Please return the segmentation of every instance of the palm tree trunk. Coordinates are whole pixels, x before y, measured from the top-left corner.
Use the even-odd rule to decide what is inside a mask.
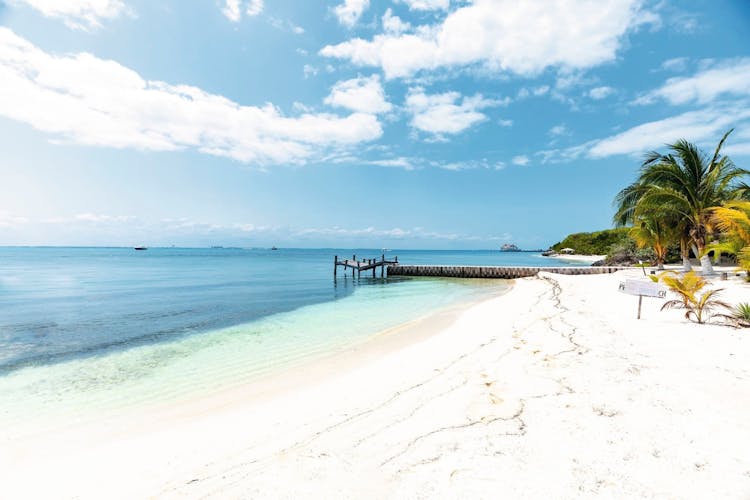
[[[683,264],[683,271],[688,272],[692,270],[692,267],[689,258],[689,248],[687,243],[683,239],[680,242],[681,249],[681,253]]]
[[[701,274],[705,276],[715,275],[711,259],[707,252],[705,254],[705,247],[701,245],[697,249],[697,255],[700,255],[701,270]]]
[[[663,270],[665,266],[663,266],[666,255],[667,249],[659,244],[655,244],[653,248],[655,256],[657,266],[657,270]]]
[[[701,263],[702,275],[706,276],[715,274],[711,260],[710,256],[704,255],[700,260]]]
[[[692,270],[692,266],[689,257],[683,254],[682,258],[683,262],[683,270],[684,272],[688,272]]]

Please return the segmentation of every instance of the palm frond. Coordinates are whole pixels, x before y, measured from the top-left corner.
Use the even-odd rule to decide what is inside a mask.
[[[720,155],[721,150],[729,135],[733,132],[734,128],[732,128],[723,135],[716,148],[713,156],[711,162],[712,165],[717,162]]]

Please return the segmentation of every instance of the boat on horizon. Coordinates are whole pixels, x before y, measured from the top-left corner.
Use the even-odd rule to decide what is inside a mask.
[[[272,246],[271,249],[273,251],[277,250],[279,249],[275,246]]]
[[[145,246],[137,246],[133,248],[135,249],[133,250],[141,251],[146,250],[149,248]]]

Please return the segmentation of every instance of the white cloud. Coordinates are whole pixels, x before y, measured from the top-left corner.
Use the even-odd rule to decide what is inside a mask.
[[[399,157],[395,158],[376,160],[370,160],[366,162],[369,164],[379,166],[387,167],[391,167],[402,168],[406,170],[413,170],[418,167],[415,164],[414,160],[406,157]]]
[[[588,93],[589,97],[595,100],[601,100],[611,95],[616,91],[612,87],[606,86],[601,86],[591,89]]]
[[[316,76],[318,73],[318,69],[314,66],[309,64],[305,64],[303,67],[303,72],[305,80],[306,79],[312,76]]]
[[[124,216],[126,215],[113,216],[104,214],[82,213],[74,216],[74,220],[84,222],[101,223],[124,222],[128,222],[133,220],[136,218],[133,216]]]
[[[335,15],[337,16],[339,23],[347,27],[352,28],[357,22],[364,12],[369,6],[369,0],[344,0],[344,2],[333,9]]]
[[[11,0],[11,4],[26,5],[38,11],[46,17],[61,19],[68,26],[75,29],[88,30],[101,27],[102,20],[111,20],[128,11],[122,0]]]
[[[325,56],[349,60],[356,65],[381,67],[387,78],[409,77],[421,70],[435,70],[441,68],[481,64],[493,71],[506,71],[527,76],[535,75],[549,67],[558,67],[569,70],[581,70],[614,60],[625,35],[645,22],[653,21],[653,15],[641,9],[641,0],[582,0],[572,1],[560,0],[519,2],[515,0],[477,0],[453,11],[439,25],[419,27],[415,33],[405,34],[388,33],[376,35],[371,41],[357,38],[335,45],[325,46],[320,53]]]
[[[205,153],[257,164],[302,163],[327,151],[343,148],[380,137],[382,129],[378,119],[372,114],[354,113],[347,116],[308,113],[288,118],[274,105],[248,106],[238,104],[220,95],[208,93],[197,87],[144,80],[138,73],[111,60],[103,60],[86,53],[59,56],[46,53],[6,28],[0,28],[0,80],[4,83],[0,96],[0,115],[28,124],[36,129],[78,144],[163,151],[191,148]]]
[[[661,69],[667,71],[671,71],[680,72],[685,70],[688,62],[688,58],[684,57],[679,57],[666,60],[661,64]]]
[[[263,12],[264,6],[264,0],[249,0],[245,11],[247,15],[253,17],[258,15]]]
[[[571,134],[567,128],[564,124],[559,124],[555,126],[554,126],[550,129],[548,133],[549,135],[554,137],[558,137]]]
[[[686,77],[677,77],[668,79],[664,85],[638,98],[634,104],[649,104],[662,99],[674,105],[685,104],[693,101],[704,104],[726,95],[745,96],[750,96],[750,58],[741,58],[724,61],[714,64],[692,76]]]
[[[573,147],[541,151],[535,154],[540,157],[542,163],[552,163],[567,162],[582,158],[599,159],[617,155],[640,156],[649,151],[662,149],[666,145],[683,138],[709,149],[713,148],[723,133],[732,128],[740,128],[732,138],[743,140],[743,130],[750,130],[750,108],[747,102],[738,102],[718,107],[688,112],[664,119],[640,124],[622,132],[602,139],[595,139]],[[745,146],[743,142],[735,143],[730,141],[726,148],[726,153],[745,154]]]
[[[745,106],[730,107],[687,112],[676,116],[665,119],[642,124],[610,137],[598,141],[589,148],[587,156],[591,158],[601,158],[621,154],[642,154],[650,150],[659,148],[678,139],[683,138],[697,143],[708,140],[712,140],[741,121],[750,118],[750,110]]]
[[[559,73],[555,83],[555,90],[569,90],[573,88],[592,83],[595,81],[592,77],[587,77],[583,71],[573,71],[567,70]]]
[[[528,156],[524,155],[519,155],[512,158],[511,162],[516,165],[521,166],[525,166],[529,164],[530,160]]]
[[[679,32],[687,34],[691,34],[695,33],[701,29],[701,25],[699,17],[696,14],[677,10],[674,10],[668,14],[668,19],[672,27],[673,27]]]
[[[225,0],[222,12],[228,19],[234,22],[240,22],[242,15],[243,0]],[[245,14],[251,17],[255,17],[262,13],[264,6],[264,0],[248,0],[245,3]]]
[[[445,170],[454,171],[474,170],[478,169],[495,170],[502,170],[506,166],[504,162],[500,161],[491,161],[487,159],[483,159],[479,160],[471,160],[452,162],[442,162],[434,161],[428,162],[428,166]]]
[[[305,33],[305,29],[287,20],[282,19],[272,16],[267,16],[267,20],[270,25],[277,29],[284,31],[288,31],[298,35]]]
[[[517,96],[520,99],[524,99],[531,96],[538,97],[542,96],[546,94],[550,91],[550,87],[547,85],[543,85],[538,87],[532,88],[526,88],[524,87],[519,90]]]
[[[333,237],[337,238],[348,237],[355,237],[359,240],[375,238],[379,240],[386,238],[397,240],[406,239],[460,241],[507,241],[511,239],[511,235],[507,233],[496,236],[483,236],[444,232],[431,231],[422,227],[404,228],[396,227],[388,229],[380,229],[373,226],[361,228],[345,228],[338,226],[324,228],[312,228],[300,230],[293,232],[294,237]]]
[[[222,12],[228,19],[234,22],[240,21],[241,17],[241,0],[226,0]]]
[[[341,163],[363,164],[387,167],[403,168],[405,170],[411,170],[431,168],[453,171],[476,170],[480,169],[489,170],[502,170],[506,166],[504,162],[485,158],[456,161],[450,161],[428,160],[422,157],[409,157],[402,156],[398,157],[373,160],[364,160],[352,157],[344,158]]]
[[[313,110],[313,108],[300,102],[296,101],[292,103],[292,106],[293,110],[300,113],[311,113]]]
[[[376,114],[390,111],[393,107],[386,99],[385,93],[380,81],[379,75],[373,75],[369,77],[360,77],[344,81],[337,82],[324,102],[332,106],[343,107],[355,111]]]
[[[741,156],[750,156],[750,142],[743,143],[737,143],[728,145],[727,147],[722,150],[728,155]]]
[[[391,8],[388,8],[382,18],[382,22],[383,30],[387,33],[398,34],[411,30],[411,24],[402,20],[400,17],[393,15]]]
[[[410,10],[418,10],[422,11],[433,10],[447,10],[450,4],[450,0],[399,0],[408,6]]]
[[[507,119],[502,119],[498,121],[498,124],[503,127],[511,127],[513,124],[513,120]]]
[[[479,111],[489,107],[507,104],[507,101],[485,99],[480,93],[470,97],[462,96],[458,91],[427,95],[422,88],[411,88],[406,98],[406,108],[412,115],[411,125],[416,129],[436,135],[449,134],[457,134],[486,119],[486,115]]]

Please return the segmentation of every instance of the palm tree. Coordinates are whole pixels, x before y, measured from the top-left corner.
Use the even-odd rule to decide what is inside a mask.
[[[655,151],[648,154],[641,166],[638,179],[619,193],[615,200],[617,209],[614,219],[616,225],[633,224],[638,215],[647,214],[652,217],[680,221],[682,255],[685,263],[690,247],[700,259],[704,275],[714,272],[707,250],[712,231],[712,208],[730,200],[738,199],[747,193],[747,187],[739,180],[750,172],[735,166],[729,157],[721,154],[721,149],[732,130],[729,130],[722,138],[710,159],[693,144],[683,139],[668,146],[669,152],[664,154]]]
[[[653,249],[657,264],[659,270],[663,270],[665,261],[670,243],[675,240],[678,230],[677,224],[665,218],[654,217],[652,213],[643,215],[637,215],[633,227],[629,233],[636,243],[639,248],[644,248],[649,247]]]

